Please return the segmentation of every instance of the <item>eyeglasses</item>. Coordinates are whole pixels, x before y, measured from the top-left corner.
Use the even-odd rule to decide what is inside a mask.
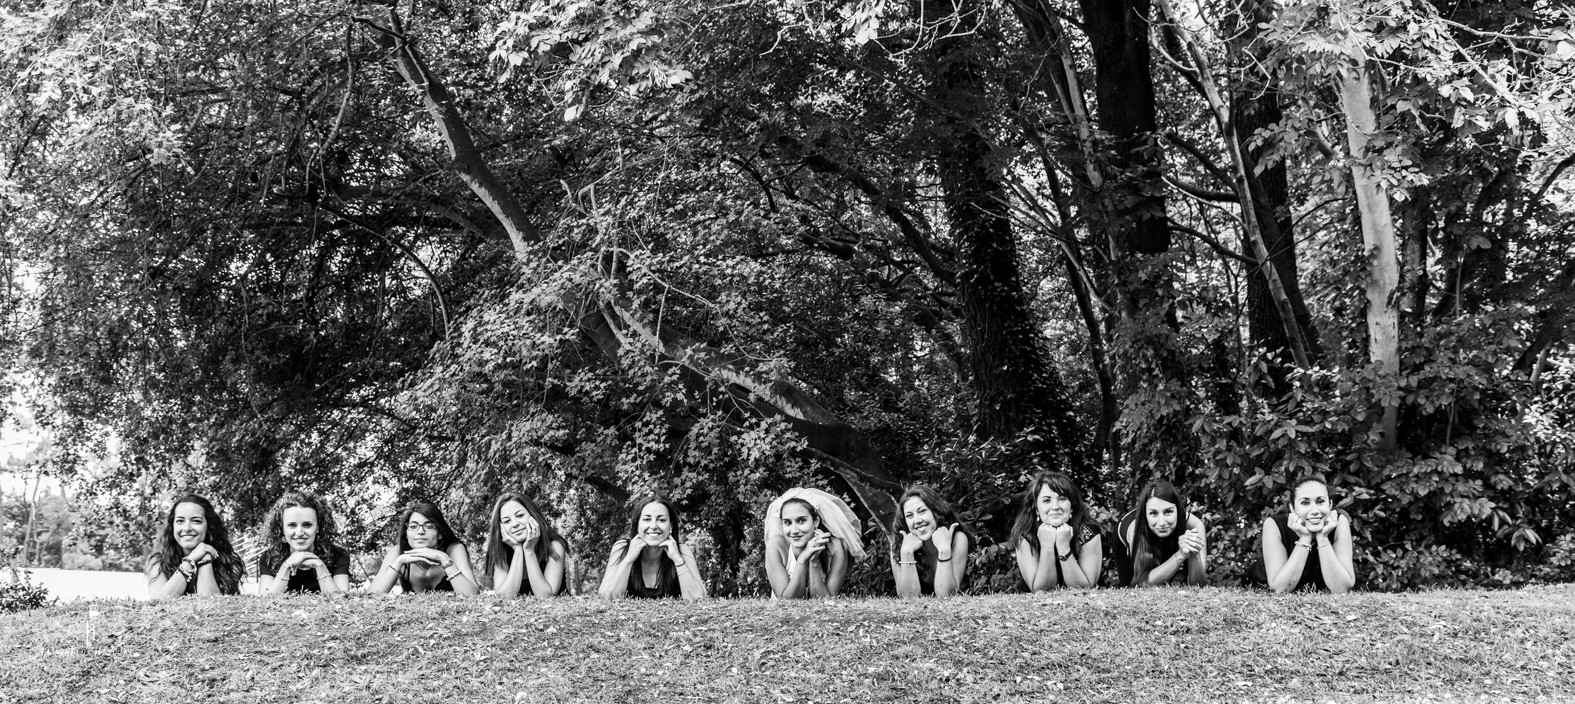
[[[429,522],[425,523],[411,522],[407,524],[407,530],[415,532],[432,532],[436,530],[435,524]]]

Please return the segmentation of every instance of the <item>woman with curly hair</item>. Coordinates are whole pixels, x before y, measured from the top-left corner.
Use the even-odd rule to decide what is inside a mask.
[[[393,522],[394,544],[387,550],[377,575],[367,587],[368,593],[388,593],[397,581],[402,593],[434,591],[476,595],[479,590],[465,546],[458,538],[437,506],[428,502],[417,502],[403,509]]]
[[[1102,531],[1097,521],[1092,518],[1078,488],[1068,476],[1060,472],[1045,472],[1035,477],[1022,498],[1018,515],[1011,533],[1011,541],[1022,578],[1030,590],[1035,592],[1066,587],[1092,587],[1097,585],[1102,568]]]
[[[678,598],[693,600],[706,598],[707,592],[692,550],[680,541],[680,517],[670,501],[661,495],[649,494],[636,499],[631,505],[629,536],[614,543],[599,589],[600,596],[610,599],[633,598]]]
[[[568,556],[567,542],[529,498],[522,494],[510,492],[501,495],[495,503],[491,516],[484,571],[491,576],[494,592],[506,597],[541,596],[556,596],[563,593],[565,585],[564,574]]]
[[[349,589],[349,554],[335,544],[335,524],[331,513],[318,496],[304,492],[290,492],[281,497],[272,507],[265,518],[262,537],[268,547],[258,556],[257,565],[260,594],[301,592],[343,593]]]
[[[244,573],[244,564],[233,548],[222,520],[206,498],[193,494],[180,497],[172,506],[158,541],[158,552],[150,556],[146,570],[150,597],[155,598],[189,595],[238,594]]]
[[[928,486],[917,484],[908,488],[897,502],[899,510],[894,516],[891,534],[894,538],[891,556],[898,597],[929,595],[945,597],[959,593],[965,585],[969,555],[977,540],[970,527],[959,519],[947,502]]]

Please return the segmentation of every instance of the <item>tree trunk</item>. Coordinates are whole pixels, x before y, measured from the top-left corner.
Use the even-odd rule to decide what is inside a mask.
[[[1113,142],[1095,208],[1095,229],[1107,233],[1112,256],[1112,279],[1121,316],[1112,336],[1127,409],[1122,418],[1122,435],[1134,485],[1149,476],[1181,481],[1197,464],[1197,444],[1187,424],[1195,401],[1175,338],[1179,327],[1174,306],[1174,282],[1168,259],[1171,241],[1157,147],[1152,143],[1157,123],[1157,108],[1151,72],[1149,41],[1150,3],[1146,0],[1080,0],[1095,70],[1098,124]]]
[[[992,162],[998,160],[979,125],[986,122],[992,105],[983,84],[976,33],[959,31],[935,42],[935,61],[939,68],[933,84],[935,101],[946,108],[938,125],[934,156],[953,239],[959,252],[958,290],[961,304],[963,335],[968,358],[974,434],[979,439],[1007,443],[1012,450],[1007,462],[1028,471],[1051,468],[1070,472],[1082,486],[1096,487],[1061,379],[1049,362],[1039,329],[1029,308],[1020,273],[1019,255],[1008,209],[1006,191]],[[936,1],[925,10],[932,16],[969,17],[977,8]]]
[[[1428,318],[1427,299],[1431,282],[1427,272],[1428,236],[1432,215],[1432,201],[1431,190],[1423,185],[1411,188],[1410,197],[1402,206],[1402,219],[1404,231],[1403,257],[1404,285],[1402,311],[1405,327],[1413,335],[1420,336]]]
[[[28,504],[29,508],[26,525],[23,532],[22,555],[22,565],[27,566],[33,564],[29,561],[30,549],[30,543],[35,549],[39,543],[34,534],[38,505],[38,494],[43,474],[41,468],[35,476],[35,481]]]
[[[1316,362],[1323,356],[1312,317],[1300,288],[1294,222],[1286,167],[1282,159],[1264,168],[1263,159],[1276,146],[1271,140],[1255,148],[1249,145],[1258,130],[1275,125],[1283,119],[1279,93],[1273,76],[1260,76],[1250,69],[1245,72],[1246,81],[1231,95],[1231,118],[1235,123],[1240,153],[1244,159],[1251,198],[1269,259],[1277,274],[1297,328],[1301,331],[1309,361]],[[1288,391],[1286,362],[1292,343],[1266,276],[1250,275],[1246,277],[1249,342],[1255,350],[1281,351],[1269,374],[1276,394]],[[1245,0],[1240,7],[1241,26],[1229,28],[1240,38],[1233,44],[1242,52],[1253,46],[1260,32],[1259,24],[1272,20],[1271,10],[1265,0]],[[1254,251],[1244,232],[1243,252]]]
[[[1368,274],[1366,286],[1367,309],[1366,313],[1370,363],[1374,365],[1387,386],[1397,377],[1399,348],[1398,313],[1395,300],[1399,279],[1395,226],[1387,194],[1367,163],[1369,136],[1378,130],[1377,118],[1372,105],[1371,79],[1364,65],[1342,71],[1339,80],[1340,102],[1347,121],[1347,137],[1352,160],[1351,172],[1359,209],[1364,246],[1368,262]],[[1393,400],[1384,401],[1379,428],[1381,450],[1393,453],[1397,443],[1398,403]]]
[[[1055,97],[1076,141],[1064,158],[1072,163],[1071,190],[1085,204],[1092,203],[1104,180],[1098,169],[1091,120],[1087,110],[1083,87],[1075,69],[1076,63],[1059,16],[1046,0],[1015,0],[1012,7],[1033,49],[1045,58],[1045,68],[1037,74],[1044,93]],[[1104,458],[1106,468],[1120,468],[1122,460],[1122,449],[1116,429],[1121,412],[1113,370],[1108,353],[1107,330],[1094,306],[1096,297],[1103,302],[1107,293],[1094,285],[1074,225],[1076,221],[1065,193],[1060,187],[1057,170],[1046,153],[1045,173],[1063,230],[1062,249],[1069,283],[1089,337],[1091,362],[1096,372],[1100,393],[1101,410],[1089,452],[1092,462]],[[1082,207],[1089,217],[1091,234],[1104,228],[1091,224],[1100,218],[1097,210],[1086,205]],[[1044,155],[1044,140],[1037,142]]]

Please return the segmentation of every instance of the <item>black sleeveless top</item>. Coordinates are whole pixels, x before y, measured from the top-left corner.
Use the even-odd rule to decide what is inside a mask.
[[[631,566],[627,587],[628,597],[646,599],[669,598],[681,598],[682,594],[675,563],[668,557],[664,551],[659,560],[659,568],[655,587],[647,587],[644,582],[642,565],[638,561]]]
[[[1315,539],[1313,548],[1308,551],[1301,577],[1297,584],[1291,591],[1329,591],[1321,571],[1321,560]],[[1280,539],[1287,555],[1291,555],[1298,537],[1288,526],[1288,514],[1278,514],[1273,517],[1274,524],[1278,530]],[[1265,560],[1261,556],[1248,572],[1246,579],[1250,583],[1262,586],[1268,586],[1268,578]],[[1345,515],[1343,511],[1336,510],[1335,516]]]
[[[1117,536],[1122,549],[1122,554],[1118,556],[1117,563],[1119,586],[1134,586],[1136,555],[1132,553],[1133,543],[1128,540],[1128,529],[1134,529],[1139,513],[1134,509],[1125,514],[1118,523]],[[1156,548],[1154,557],[1155,565],[1162,563],[1179,550],[1179,535],[1187,530],[1187,522],[1191,517],[1190,512],[1168,538],[1162,540]],[[1176,570],[1167,583],[1185,583],[1187,578],[1186,568]]]
[[[920,594],[924,596],[933,596],[935,591],[934,584],[936,571],[943,564],[938,561],[938,552],[932,542],[926,540],[915,556],[915,566],[920,588]],[[966,571],[957,586],[957,592],[961,593],[969,587],[969,575]],[[966,558],[968,553],[960,554],[954,551],[952,559]],[[969,540],[970,548],[973,540]],[[951,564],[947,563],[948,569]]]
[[[410,565],[406,565],[397,572],[398,576],[398,583],[404,593],[416,593],[409,578],[409,571]],[[424,591],[433,592],[455,592],[451,581],[445,572],[443,579],[436,584]]]

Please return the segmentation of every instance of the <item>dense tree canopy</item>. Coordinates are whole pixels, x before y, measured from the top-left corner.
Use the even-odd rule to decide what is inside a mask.
[[[1022,0],[680,3],[655,1],[383,4],[45,0],[0,8],[0,211],[7,282],[0,348],[18,382],[37,388],[65,473],[111,436],[123,442],[120,468],[78,487],[143,515],[175,486],[209,492],[246,524],[286,487],[320,490],[342,503],[367,541],[396,502],[435,497],[475,532],[496,492],[523,486],[537,494],[587,555],[602,551],[630,494],[663,489],[691,514],[721,591],[758,589],[759,514],[772,494],[797,483],[831,487],[883,525],[905,483],[933,483],[985,529],[984,570],[1009,572],[999,541],[1025,476],[1049,468],[1073,473],[1109,517],[1150,477],[1174,478],[1215,520],[1221,579],[1239,574],[1257,527],[1296,472],[1324,471],[1356,522],[1364,584],[1374,588],[1566,578],[1575,552],[1572,321],[1574,304],[1575,13],[1534,3],[1401,0]]]

